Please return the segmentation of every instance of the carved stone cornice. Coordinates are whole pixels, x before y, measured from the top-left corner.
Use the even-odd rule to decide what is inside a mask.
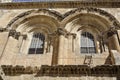
[[[98,66],[91,68],[89,66],[85,65],[65,65],[51,66],[43,65],[40,70],[37,74],[36,76],[52,76],[56,77],[55,76],[67,77],[71,77],[75,76],[73,77],[88,76],[108,76],[112,77],[115,76],[119,76],[120,75],[119,70],[120,72],[120,66],[117,66],[113,65],[115,66],[105,65]]]
[[[18,76],[22,74],[30,74],[37,73],[35,72],[40,70],[37,68],[38,67],[33,68],[29,66],[27,67],[16,65],[18,66],[7,65],[3,65],[1,66],[3,71],[5,75],[12,76]]]
[[[57,76],[61,77],[59,76],[64,77],[73,77],[88,76],[95,76],[114,77],[120,76],[120,65],[102,65],[96,66],[91,68],[90,66],[86,65],[61,65],[53,66],[43,65],[40,67],[29,67],[31,66],[26,67],[17,65],[18,66],[7,65],[3,65],[1,66],[3,71],[6,76],[19,76],[23,74],[35,74],[36,77],[43,76],[52,76],[57,77]]]
[[[29,2],[23,3],[19,2],[15,3],[0,3],[0,9],[24,9],[39,8],[71,8],[86,7],[92,7],[107,8],[119,8],[120,6],[120,2],[118,1],[114,1],[108,0],[110,1],[58,1],[44,2]]]

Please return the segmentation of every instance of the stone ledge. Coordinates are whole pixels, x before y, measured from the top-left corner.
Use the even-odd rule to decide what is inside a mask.
[[[35,77],[47,76],[58,77],[56,76],[63,77],[73,77],[88,76],[100,76],[111,77],[115,77],[120,76],[120,65],[102,65],[90,68],[92,67],[85,65],[59,65],[53,66],[43,65],[40,67],[33,67],[35,68],[28,66],[29,67],[20,66],[16,65],[18,66],[7,65],[3,65],[1,66],[3,71],[6,76],[18,76],[26,74],[35,74]]]
[[[49,76],[58,77],[56,76],[65,77],[72,77],[87,76],[104,76],[109,77],[107,76],[111,77],[115,76],[120,75],[120,66],[112,65],[104,65],[98,66],[91,68],[90,66],[84,65],[65,65],[51,66],[43,65],[40,70],[37,74],[36,76]]]
[[[112,2],[105,1],[101,2],[100,1],[96,2],[91,2],[93,1],[89,2],[85,1],[87,2],[84,1],[59,1],[57,2],[28,2],[22,3],[24,2],[10,3],[0,3],[0,9],[26,9],[41,8],[71,8],[86,7],[92,7],[107,8],[119,8],[120,6],[120,2],[116,1]]]

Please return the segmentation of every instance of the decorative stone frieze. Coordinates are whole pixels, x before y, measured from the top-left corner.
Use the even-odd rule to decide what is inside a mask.
[[[57,76],[66,77],[81,76],[116,76],[120,75],[119,70],[120,72],[120,66],[118,66],[112,65],[114,66],[108,65],[104,65],[98,66],[91,68],[89,66],[85,65],[65,65],[51,66],[43,65],[40,70],[37,74],[36,76]]]
[[[80,12],[78,13],[86,11],[88,13],[92,12],[90,13],[96,13],[100,15],[105,17],[111,21],[113,26],[117,27],[115,28],[120,28],[120,24],[119,21],[117,21],[115,17],[109,13],[103,10],[96,8],[88,7],[84,7],[82,8],[78,8],[74,10],[72,10],[64,14],[64,18],[66,18],[68,16],[72,16],[74,14]]]
[[[13,19],[11,20],[7,26],[7,28],[11,27],[12,24],[16,22],[14,21],[16,21],[22,18],[23,17],[24,17],[31,14],[42,13],[49,15],[52,17],[53,17],[60,21],[63,19],[63,16],[59,13],[57,11],[45,9],[39,9],[37,10],[31,10],[23,13],[17,16]]]
[[[24,3],[20,2],[14,3],[0,3],[0,9],[23,9],[27,8],[25,9],[38,8],[69,8],[84,7],[92,7],[90,6],[95,7],[100,7],[100,8],[102,7],[107,8],[107,7],[111,8],[109,7],[116,8],[120,7],[119,1],[85,1],[81,0],[83,1],[57,1],[53,2],[55,1],[49,2],[28,2]]]
[[[120,66],[118,65],[103,65],[90,68],[92,67],[85,65],[60,65],[54,66],[42,65],[41,68],[37,67],[29,67],[31,66],[26,67],[17,65],[18,66],[7,65],[3,65],[1,66],[3,71],[6,74],[4,75],[11,76],[17,76],[15,75],[19,76],[23,74],[37,74],[35,75],[36,77],[41,76],[50,76],[57,77],[55,76],[64,77],[71,77],[86,76],[106,76],[113,77],[120,76]]]
[[[85,7],[83,8],[78,8],[70,11],[64,14],[63,15],[58,12],[57,12],[53,10],[41,9],[35,10],[31,10],[21,14],[17,16],[8,23],[7,28],[11,27],[11,25],[15,23],[15,22],[23,17],[27,16],[34,13],[34,14],[38,13],[42,13],[46,14],[47,12],[47,15],[53,17],[59,21],[62,22],[62,20],[63,20],[69,16],[72,16],[74,14],[79,13],[77,12],[81,13],[85,11],[88,13],[96,13],[104,17],[106,17],[106,19],[110,19],[109,20],[113,26],[117,27],[115,28],[120,28],[120,24],[119,21],[117,21],[115,17],[107,12],[103,10],[96,8],[89,7]]]
[[[12,65],[3,65],[1,66],[3,71],[5,74],[6,75],[12,76],[16,76],[17,74],[17,76],[23,74],[33,74],[34,70],[33,72],[34,69],[29,66],[27,67],[22,66],[18,66],[18,65],[13,67]]]

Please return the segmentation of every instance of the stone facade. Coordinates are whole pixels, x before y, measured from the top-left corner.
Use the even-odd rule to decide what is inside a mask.
[[[34,9],[30,8],[26,9],[14,9],[10,10],[10,9],[1,10],[0,15],[0,63],[1,67],[0,70],[1,76],[1,80],[57,80],[93,80],[119,80],[120,78],[120,61],[119,63],[120,57],[120,21],[120,8],[108,8],[100,7],[102,8],[83,7],[79,8],[75,7],[77,8],[60,8]],[[35,33],[40,33],[44,34],[45,38],[43,52],[42,54],[29,54],[28,55],[34,32]],[[81,53],[81,45],[82,43],[80,42],[82,38],[81,35],[84,32],[88,32],[92,34],[94,38],[95,51],[97,51],[94,53]]]

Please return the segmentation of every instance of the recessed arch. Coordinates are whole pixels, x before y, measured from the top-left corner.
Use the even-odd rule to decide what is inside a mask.
[[[19,15],[10,21],[8,25],[7,24],[7,29],[15,29],[15,30],[20,27],[22,27],[24,30],[25,27],[32,26],[38,24],[38,25],[43,24],[41,25],[45,24],[43,25],[47,26],[48,30],[50,30],[51,33],[51,31],[55,31],[57,28],[58,27],[60,26],[60,22],[62,19],[63,18],[61,14],[55,11],[51,10],[44,9],[40,9],[38,10],[33,10],[25,12]],[[21,32],[20,30],[19,32]]]
[[[111,27],[116,27],[114,28],[118,29],[120,28],[120,24],[116,18],[109,13],[103,10],[95,8],[77,8],[79,9],[75,9],[68,12],[64,14],[64,19],[63,19],[61,24],[63,25],[61,26],[68,30],[70,33],[70,28],[73,29],[73,27],[76,27],[72,25],[74,25],[78,24],[82,26],[85,25],[89,25],[87,26],[91,25],[96,26],[97,24],[97,27],[96,28],[100,30],[98,31],[107,30]]]

